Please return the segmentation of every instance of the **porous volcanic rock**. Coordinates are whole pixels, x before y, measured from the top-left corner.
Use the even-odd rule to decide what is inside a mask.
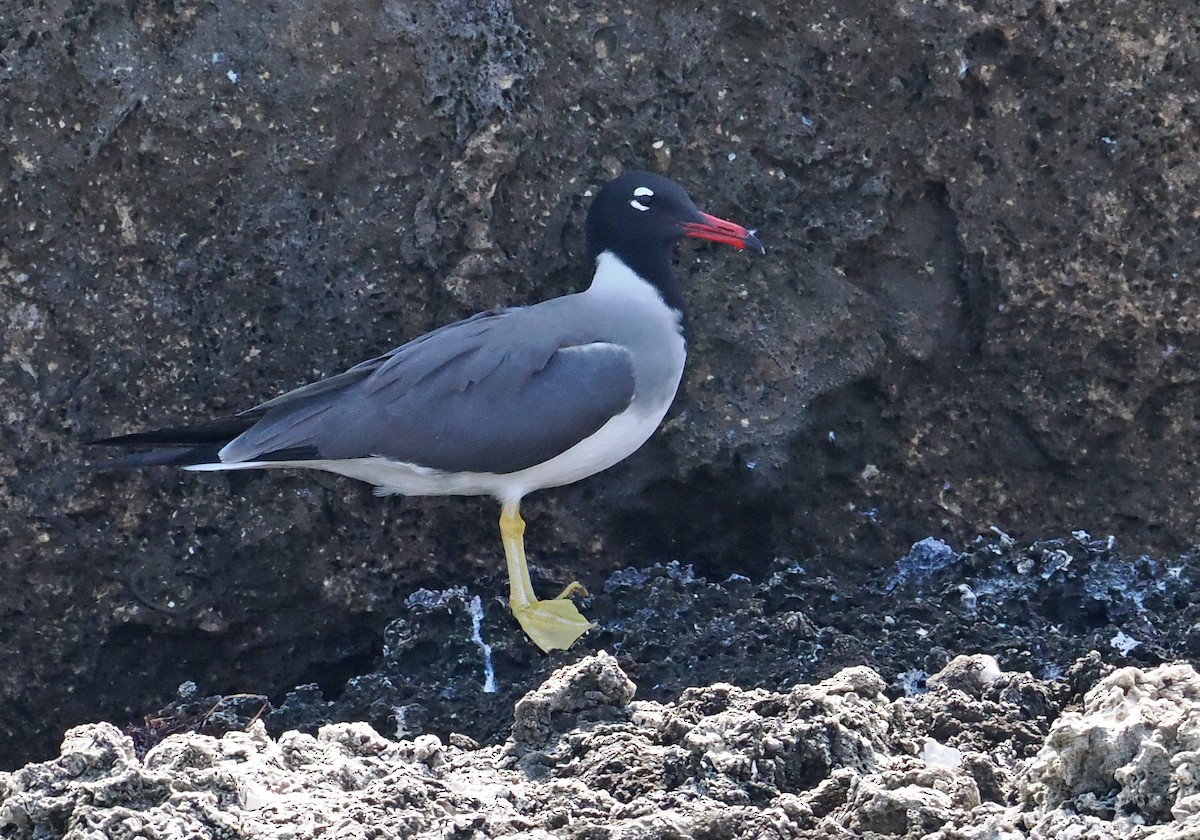
[[[1021,2],[763,2],[737,5],[319,0],[122,3],[2,0],[0,13],[0,555],[0,765],[50,756],[69,725],[102,719],[139,722],[191,679],[203,695],[290,698],[297,720],[324,703],[364,706],[377,726],[397,694],[413,728],[466,710],[417,690],[427,684],[474,685],[479,654],[437,660],[447,642],[395,625],[414,620],[413,592],[464,588],[462,610],[478,598],[505,700],[470,721],[481,737],[506,732],[513,702],[558,666],[619,640],[634,679],[665,703],[687,686],[729,681],[770,691],[866,662],[895,687],[905,671],[935,672],[957,653],[990,652],[1010,671],[1021,657],[1061,667],[1122,633],[1136,665],[1198,652],[1191,594],[1170,586],[1171,568],[1193,569],[1200,402],[1196,236],[1200,11],[1193,4]],[[586,284],[581,227],[590,191],[623,167],[658,169],[686,184],[705,209],[761,228],[767,258],[686,246],[678,260],[690,307],[690,364],[674,414],[644,451],[604,476],[529,500],[531,557],[556,582],[578,577],[598,593],[615,570],[695,569],[693,584],[672,583],[639,602],[629,582],[595,598],[604,629],[571,654],[542,661],[503,620],[491,595],[504,592],[493,504],[482,500],[378,500],[356,483],[320,476],[103,475],[80,469],[86,438],[229,413],[483,308],[553,296]],[[928,536],[959,549],[995,525],[1025,545],[1082,528],[1128,550],[1122,580],[1071,575],[1072,544],[1025,557],[1038,572],[994,577],[976,573],[1009,562],[1004,547],[954,563],[936,591],[882,586],[911,545]],[[886,669],[873,659],[901,594],[927,629]],[[653,607],[681,586],[712,597],[699,630]],[[1173,601],[1153,616],[1116,594],[1127,581],[1163,581]],[[805,570],[794,608],[758,596],[792,566]],[[993,615],[978,636],[964,615],[1009,602],[1037,628]],[[399,680],[382,642],[386,628],[414,656]],[[687,674],[678,660],[728,669]],[[1035,595],[978,590],[977,582]],[[782,623],[756,618],[760,603]]]
[[[554,838],[897,838],[1007,838],[1080,836],[1163,840],[1200,831],[1194,771],[1200,678],[1189,665],[1118,669],[1095,686],[1077,708],[1027,706],[1019,700],[1024,691],[1067,698],[1067,686],[995,670],[995,663],[979,657],[955,661],[953,670],[988,671],[992,677],[970,694],[940,679],[928,694],[888,701],[880,675],[865,667],[848,668],[828,680],[778,693],[719,684],[688,690],[673,704],[633,700],[634,686],[612,657],[602,652],[565,667],[517,704],[512,734],[504,744],[485,747],[452,736],[448,744],[431,735],[393,742],[364,724],[328,724],[315,737],[292,731],[271,739],[260,721],[219,738],[194,734],[173,734],[139,757],[131,740],[109,724],[84,725],[68,732],[58,759],[0,775],[0,828],[7,837],[279,838],[442,838],[448,836]],[[939,731],[938,717],[949,712],[958,720],[957,732]]]

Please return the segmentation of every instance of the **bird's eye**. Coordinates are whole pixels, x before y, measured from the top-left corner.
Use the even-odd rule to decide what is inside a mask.
[[[654,197],[654,192],[650,189],[646,187],[637,187],[633,192],[633,199],[629,202],[633,208],[640,211],[648,211],[650,208],[650,200]]]

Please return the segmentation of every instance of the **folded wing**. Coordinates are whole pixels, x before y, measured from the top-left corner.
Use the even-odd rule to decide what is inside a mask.
[[[234,418],[194,427],[145,432],[100,442],[170,447],[112,462],[114,466],[172,463],[292,461],[383,457],[439,471],[509,473],[546,461],[584,439],[631,405],[635,383],[629,350],[560,325],[552,328],[531,309],[508,309],[485,313],[443,328],[338,375],[289,392]]]

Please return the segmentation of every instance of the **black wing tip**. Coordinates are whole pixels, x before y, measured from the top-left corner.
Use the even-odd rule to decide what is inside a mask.
[[[253,426],[261,415],[248,412],[243,415],[228,417],[200,424],[147,430],[121,435],[86,440],[85,445],[110,446],[192,447],[218,444],[223,446]]]
[[[85,468],[90,471],[115,471],[160,466],[180,467],[219,462],[218,453],[227,443],[253,424],[254,420],[249,418],[233,417],[193,426],[156,429],[115,436],[92,438],[83,443],[87,446],[120,447],[141,447],[147,450],[87,464]]]
[[[118,471],[160,466],[181,467],[221,463],[220,452],[224,443],[194,445],[178,444],[162,446],[113,458],[92,462],[80,466],[89,471]],[[320,460],[322,456],[315,446],[297,446],[262,454],[253,460],[263,462]],[[89,441],[86,445],[135,445],[146,441],[129,439],[139,435],[130,435]]]
[[[215,445],[202,446],[161,448],[127,454],[119,457],[97,461],[81,465],[83,469],[92,472],[97,472],[127,470],[161,466],[182,467],[220,461],[217,454],[220,447]]]
[[[142,439],[145,433],[133,433],[126,435],[121,435],[102,438],[89,439],[82,442],[83,446],[135,446],[141,443],[147,443],[151,442]],[[185,444],[177,444],[182,446]]]

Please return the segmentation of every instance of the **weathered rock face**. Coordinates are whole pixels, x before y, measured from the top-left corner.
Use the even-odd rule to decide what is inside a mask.
[[[504,3],[62,4],[3,5],[0,189],[0,569],[0,755],[9,766],[50,750],[68,723],[153,709],[186,677],[217,691],[276,691],[311,680],[333,688],[374,660],[381,630],[415,588],[469,580],[477,593],[501,592],[492,505],[475,501],[377,500],[356,484],[312,476],[215,477],[78,473],[83,438],[230,412],[489,305],[536,300],[586,283],[580,229],[589,190],[623,166],[657,167],[686,184],[706,209],[762,228],[767,260],[686,247],[679,262],[691,302],[691,366],[673,419],[643,453],[605,476],[530,501],[533,558],[598,581],[614,568],[682,558],[715,579],[735,570],[759,580],[776,556],[804,559],[814,574],[867,575],[928,533],[960,542],[995,522],[1018,535],[1085,527],[1154,550],[1196,543],[1197,287],[1196,11],[1135,3],[914,4],[776,3],[730,9]]]
[[[1186,665],[1121,669],[1102,680],[1079,703],[1064,684],[1000,670],[986,657],[956,659],[925,694],[888,701],[881,676],[865,666],[847,669],[818,684],[799,684],[784,693],[742,689],[722,683],[691,689],[672,704],[631,700],[636,689],[611,656],[603,653],[562,669],[516,705],[511,736],[501,745],[482,747],[460,736],[390,741],[364,723],[327,725],[316,737],[292,731],[272,740],[259,722],[220,737],[174,734],[140,757],[132,741],[107,723],[79,727],[67,733],[59,759],[0,774],[0,830],[13,837],[376,837],[565,837],[885,838],[1184,837],[1200,832],[1194,766],[1200,699],[1200,677]]]
[[[1116,671],[1088,694],[1083,711],[1064,715],[1054,725],[1045,744],[1028,768],[1019,791],[1022,800],[1042,807],[1057,808],[1065,802],[1084,802],[1092,815],[1156,824],[1171,822],[1174,817],[1196,816],[1200,800],[1195,770],[1199,714],[1194,703],[1200,695],[1200,678],[1190,665],[1179,664],[1157,668],[1150,675],[1131,667]]]

